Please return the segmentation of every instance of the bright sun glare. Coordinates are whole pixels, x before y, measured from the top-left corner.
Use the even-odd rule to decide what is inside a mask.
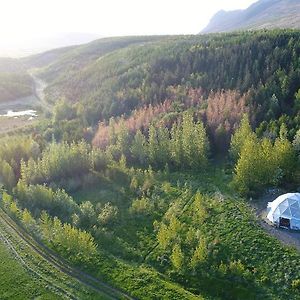
[[[206,26],[213,15],[221,9],[230,10],[246,8],[257,0],[212,0],[208,2],[200,0],[154,0],[150,1],[142,0],[42,0],[2,0],[0,7],[0,56],[10,56],[17,57],[75,44],[86,43],[101,37],[134,35],[197,34]]]
[[[216,0],[212,1],[190,0],[181,1],[167,0],[162,1],[158,0],[147,1],[143,0],[79,0],[29,0],[25,1],[21,0],[6,0],[1,3],[0,22],[0,31],[2,44],[13,44],[39,37],[52,36],[59,33],[74,32],[95,33],[105,36],[132,35],[155,34],[196,34],[206,25],[212,15],[220,9],[224,9],[228,10],[233,9],[244,8],[256,1],[252,0]]]

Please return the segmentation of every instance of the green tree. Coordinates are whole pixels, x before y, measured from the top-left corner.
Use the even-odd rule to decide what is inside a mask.
[[[250,136],[254,136],[254,133],[251,128],[248,116],[245,114],[242,119],[239,127],[234,134],[231,139],[230,152],[232,158],[235,162],[238,160],[239,156],[241,153],[243,146],[245,142],[248,138]]]
[[[67,223],[63,223],[56,217],[52,220],[46,213],[42,213],[40,220],[40,225],[42,237],[45,242],[53,249],[72,262],[76,264],[94,264],[97,251],[97,246],[93,238],[90,233],[81,230],[74,227]]]
[[[235,172],[233,184],[236,189],[243,194],[248,194],[251,192],[258,192],[268,186],[276,186],[285,182],[290,182],[294,180],[294,175],[296,168],[297,161],[296,157],[296,153],[292,145],[285,136],[286,136],[284,128],[282,126],[281,135],[276,139],[274,144],[272,144],[271,140],[266,138],[260,140],[255,136],[250,135],[245,141],[239,158],[235,168]]]
[[[195,155],[196,159],[195,160],[195,164],[197,168],[201,168],[206,167],[208,162],[207,160],[209,148],[209,143],[203,123],[199,121],[194,126],[194,139],[190,142],[194,144],[195,150]]]
[[[68,103],[66,99],[61,99],[61,100],[57,102],[54,108],[53,119],[54,123],[58,123],[61,121],[69,120],[73,119],[76,115],[76,112],[74,108]]]
[[[136,161],[143,166],[145,166],[147,161],[148,155],[147,146],[147,142],[145,137],[140,130],[138,130],[134,137],[130,150],[133,158],[135,162]]]
[[[262,183],[261,178],[263,163],[263,159],[262,157],[260,144],[257,138],[251,135],[243,141],[243,146],[240,152],[240,157],[235,168],[235,173],[234,177],[233,182],[234,187],[242,194],[246,194],[255,189],[261,187]]]
[[[194,269],[205,263],[208,257],[208,249],[207,242],[204,240],[206,239],[201,239],[198,244],[198,245],[194,251],[193,255],[192,255],[190,263],[192,268]]]
[[[33,217],[30,212],[26,209],[24,209],[21,215],[21,220],[23,224],[29,231],[36,230],[37,226],[35,219]]]
[[[174,123],[171,130],[170,153],[172,160],[177,167],[181,166],[181,165],[183,161],[183,155],[182,136],[181,123]]]
[[[181,249],[180,245],[176,244],[175,244],[172,250],[171,257],[171,261],[174,267],[177,271],[183,271],[184,261],[184,255]]]
[[[148,146],[149,156],[149,160],[152,165],[156,165],[158,160],[159,152],[159,146],[157,134],[157,131],[154,125],[151,125],[149,128]]]
[[[16,184],[17,181],[13,169],[8,162],[4,161],[3,160],[0,166],[0,180],[4,185],[4,187],[11,191]]]
[[[102,225],[108,225],[108,224],[113,222],[116,221],[118,214],[119,211],[117,206],[112,205],[110,202],[107,202],[101,210],[98,216],[98,222]]]
[[[82,203],[81,203],[79,207],[80,211],[79,218],[79,224],[75,224],[78,226],[86,229],[90,228],[94,225],[96,224],[97,219],[95,210],[93,205],[90,201],[86,201]]]
[[[130,138],[129,131],[124,121],[122,119],[118,125],[119,126],[119,130],[116,135],[116,146],[117,148],[120,152],[120,154],[124,154],[127,157],[129,157],[130,151]]]
[[[286,135],[281,135],[281,137],[276,139],[275,143],[274,144],[274,149],[273,154],[275,158],[278,167],[282,172],[282,180],[285,182],[291,183],[294,179],[294,175],[297,167],[297,157],[295,149],[294,149],[292,144],[286,137]]]
[[[170,143],[169,130],[165,127],[159,127],[157,130],[157,134],[158,144],[159,150],[157,156],[157,163],[160,168],[162,168],[170,160],[169,147]]]
[[[193,116],[191,112],[186,112],[183,114],[182,125],[182,141],[183,155],[184,165],[192,167],[193,165],[197,159],[197,158],[194,147],[194,143],[196,143],[195,136],[193,133],[194,129]]]
[[[300,89],[296,92],[295,96],[295,100],[294,107],[295,113],[298,113],[300,109]]]
[[[300,130],[298,130],[295,135],[293,141],[293,146],[295,150],[298,155],[300,154]]]

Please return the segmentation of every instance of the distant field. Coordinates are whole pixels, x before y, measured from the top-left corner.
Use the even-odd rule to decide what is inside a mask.
[[[8,110],[22,110],[31,109],[36,107],[41,104],[39,104],[39,99],[36,97],[32,95],[33,96],[24,97],[16,99],[12,101],[10,101],[0,102],[0,114],[2,114],[6,112]]]
[[[0,103],[3,102],[12,101],[16,99],[25,97],[33,95],[34,91],[33,86],[34,88],[34,83],[32,78],[27,72],[22,63],[16,59],[6,58],[0,58]]]
[[[12,131],[24,128],[33,124],[36,122],[36,119],[31,120],[27,120],[30,118],[27,116],[23,116],[25,117],[12,118],[4,117],[0,117],[0,134],[4,134]]]
[[[29,116],[25,116],[16,118],[1,117],[1,115],[6,114],[8,110],[17,111],[15,112],[26,110],[36,110],[39,117],[41,113],[46,111],[51,110],[51,108],[48,103],[44,100],[43,90],[45,86],[42,81],[35,77],[36,84],[35,84],[37,96],[33,95],[19,98],[14,100],[2,102],[0,100],[0,134],[3,134],[27,127],[36,123],[38,118],[35,118],[29,121]]]
[[[7,249],[0,239],[0,282],[1,280],[0,291],[1,299],[15,299],[13,300],[22,299],[59,299],[61,298],[51,292],[46,290],[43,286],[40,281],[35,278],[25,270],[21,264],[15,260],[15,259],[12,255]]]

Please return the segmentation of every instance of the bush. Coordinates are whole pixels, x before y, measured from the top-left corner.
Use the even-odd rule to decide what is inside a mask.
[[[297,279],[292,281],[292,285],[291,285],[293,289],[299,290],[300,292],[300,279]]]
[[[52,216],[58,216],[64,220],[68,220],[72,214],[78,210],[78,206],[70,196],[63,190],[59,189],[55,191],[49,188],[44,185],[27,185],[23,182],[19,182],[15,190],[15,195],[18,200],[21,207],[26,208],[33,212],[35,216],[40,216],[41,211],[45,210]]]
[[[105,204],[98,216],[98,222],[103,225],[106,225],[116,220],[117,219],[118,211],[118,207],[114,206],[109,202]]]
[[[81,230],[74,227],[69,224],[64,224],[56,217],[53,219],[50,218],[48,214],[44,212],[41,216],[40,221],[40,226],[42,237],[48,244],[52,248],[75,264],[91,264],[95,263],[95,259],[97,254],[97,246],[95,243],[93,238],[90,233]]]

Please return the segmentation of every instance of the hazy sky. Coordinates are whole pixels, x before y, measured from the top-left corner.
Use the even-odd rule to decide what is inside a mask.
[[[200,0],[1,0],[0,5],[0,31],[1,43],[6,42],[10,43],[42,36],[52,36],[58,33],[76,32],[89,33],[95,33],[105,36],[164,34],[194,34],[199,32],[208,22],[214,13],[221,9],[230,10],[234,9],[245,8],[257,0],[208,0],[204,1]]]

